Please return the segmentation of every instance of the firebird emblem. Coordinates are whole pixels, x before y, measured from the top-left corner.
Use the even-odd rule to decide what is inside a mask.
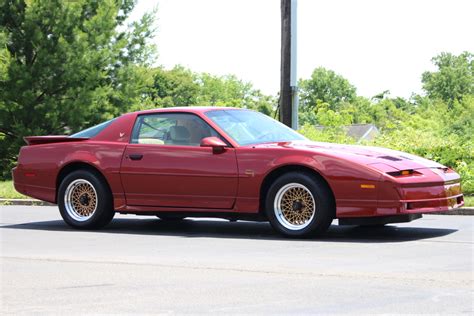
[[[122,138],[125,134],[126,133],[119,133],[120,138]]]

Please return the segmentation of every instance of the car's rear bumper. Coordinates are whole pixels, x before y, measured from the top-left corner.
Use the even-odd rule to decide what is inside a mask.
[[[20,185],[19,180],[20,176],[19,175],[19,169],[18,167],[14,167],[11,171],[13,184],[16,191],[22,194],[25,194],[25,189],[23,185]]]
[[[37,182],[35,173],[31,172],[26,172],[19,166],[12,169],[12,178],[15,190],[24,195],[29,196],[34,198],[52,203],[56,203],[56,192],[55,188],[46,187]]]

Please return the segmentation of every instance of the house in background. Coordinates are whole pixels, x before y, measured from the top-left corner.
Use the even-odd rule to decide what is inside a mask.
[[[372,124],[352,124],[354,125],[344,126],[343,128],[346,132],[347,136],[349,136],[357,140],[357,142],[360,142],[364,140],[372,140],[377,137],[380,133],[379,129],[374,125]]]

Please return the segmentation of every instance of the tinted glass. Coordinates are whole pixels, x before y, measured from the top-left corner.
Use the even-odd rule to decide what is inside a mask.
[[[89,128],[74,134],[69,137],[76,138],[91,138],[97,135],[103,130],[111,124],[115,119],[110,120]]]
[[[275,142],[299,140],[305,140],[307,139],[285,125],[261,113],[249,110],[217,110],[206,112],[206,115],[221,128],[240,145],[245,145],[270,142]]]

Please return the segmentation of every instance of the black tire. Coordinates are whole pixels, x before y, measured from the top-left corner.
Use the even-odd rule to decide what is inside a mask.
[[[70,173],[64,178],[59,187],[57,199],[60,213],[64,221],[69,225],[75,228],[84,229],[93,229],[100,228],[108,224],[113,218],[115,214],[113,203],[112,195],[107,184],[100,175],[93,171],[83,170],[78,170]],[[75,200],[67,197],[73,195],[76,189],[73,186],[84,185],[86,193],[79,196],[81,197],[85,196],[84,205],[81,199],[75,199],[80,201],[81,205],[77,204],[80,202],[65,202]],[[82,211],[81,207],[87,208],[91,206],[87,211],[89,215],[85,216],[79,213],[78,209]],[[94,201],[92,192],[96,196]]]
[[[162,214],[161,215],[157,215],[158,218],[165,221],[180,221],[185,219],[186,218],[185,216],[175,215],[171,215],[165,214],[167,215]]]
[[[309,237],[319,235],[323,233],[327,230],[335,216],[335,205],[332,193],[324,181],[315,176],[303,173],[292,172],[283,175],[276,179],[271,185],[267,193],[265,200],[265,210],[268,219],[274,229],[285,236],[290,237]],[[307,215],[306,220],[301,220],[302,224],[294,224],[295,227],[288,227],[293,225],[286,215],[277,209],[285,208],[277,201],[282,201],[289,190],[301,190],[295,192],[303,192],[308,199],[313,202],[314,208],[305,206],[305,203],[296,198],[292,203],[292,209],[289,214],[296,214],[292,212],[303,212],[304,209],[309,210],[312,215]],[[288,197],[286,201],[292,201]],[[308,189],[311,194],[307,194]],[[311,202],[306,204],[311,206]],[[291,205],[287,202],[287,205]]]

